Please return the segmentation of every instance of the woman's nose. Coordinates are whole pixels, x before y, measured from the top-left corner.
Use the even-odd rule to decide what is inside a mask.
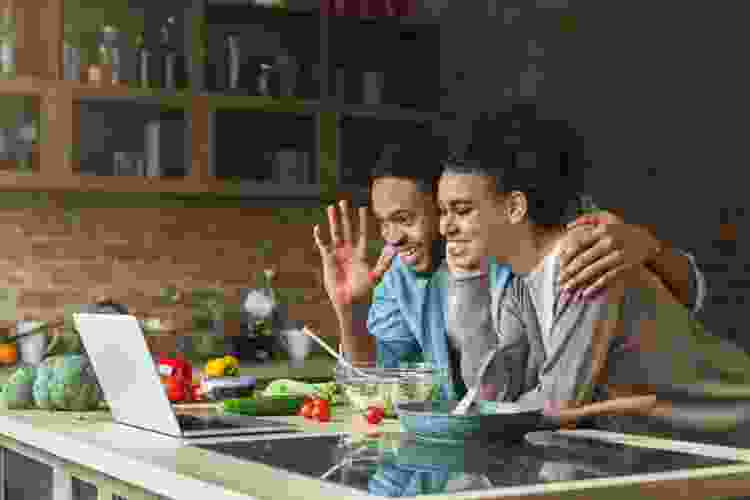
[[[456,232],[456,228],[453,222],[453,218],[449,216],[442,216],[440,219],[440,232],[443,237],[445,237]]]

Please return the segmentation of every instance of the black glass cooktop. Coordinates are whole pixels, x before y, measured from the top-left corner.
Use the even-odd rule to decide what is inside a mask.
[[[547,432],[534,434],[530,442],[491,445],[467,442],[463,447],[425,444],[403,434],[387,435],[377,439],[355,442],[346,434],[330,436],[296,436],[288,438],[195,445],[202,448],[242,459],[261,463],[382,496],[399,497],[540,484],[561,481],[616,477],[736,464],[741,462],[685,453],[634,447],[592,439]]]

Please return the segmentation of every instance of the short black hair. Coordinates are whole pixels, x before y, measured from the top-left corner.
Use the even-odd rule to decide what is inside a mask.
[[[445,138],[433,134],[429,126],[417,127],[410,133],[389,141],[384,145],[370,174],[369,187],[371,193],[373,184],[377,179],[390,177],[411,180],[416,184],[417,190],[421,193],[433,196],[437,193],[437,185],[442,169],[442,162],[445,158],[447,153],[447,142]]]
[[[588,165],[583,156],[583,138],[563,120],[538,120],[533,106],[524,105],[512,108],[511,112],[483,116],[473,122],[471,141],[461,154],[451,156],[444,163],[445,170],[449,172],[482,175],[493,178],[497,194],[519,191],[526,193],[529,219],[535,224],[544,226],[565,224],[574,218],[583,188],[583,177]]]

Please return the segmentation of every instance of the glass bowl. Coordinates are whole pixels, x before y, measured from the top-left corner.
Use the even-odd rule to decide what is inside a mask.
[[[417,401],[422,402],[440,399],[440,388],[444,379],[444,372],[425,363],[406,365],[402,368],[378,368],[371,364],[367,365],[357,364],[356,367],[369,376],[364,377],[339,364],[334,370],[336,383],[340,385],[344,394],[351,405],[357,411],[364,412],[371,406],[378,406],[384,409],[385,416],[389,418],[396,418],[395,404],[400,402]]]

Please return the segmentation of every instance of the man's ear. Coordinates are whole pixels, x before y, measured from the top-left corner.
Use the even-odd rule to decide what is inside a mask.
[[[511,224],[520,224],[526,220],[528,212],[528,205],[526,195],[519,191],[512,191],[506,198],[506,212],[508,220]]]

